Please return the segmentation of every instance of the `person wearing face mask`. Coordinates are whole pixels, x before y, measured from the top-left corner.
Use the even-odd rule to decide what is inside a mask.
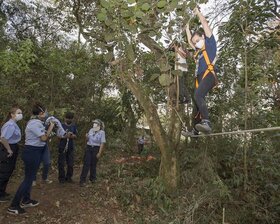
[[[8,142],[8,146],[7,151],[8,152],[7,157],[5,160],[0,161],[0,202],[6,202],[10,200],[10,195],[6,192],[6,188],[10,178],[15,168],[18,155],[19,148],[18,143],[21,139],[21,131],[17,124],[18,121],[22,120],[23,116],[21,109],[16,105],[15,105],[13,106],[12,106],[8,114],[5,124],[2,126],[1,131],[1,138],[2,142],[3,140]]]
[[[46,145],[46,148],[42,157],[42,161],[41,161],[43,166],[42,167],[42,183],[45,184],[51,184],[53,181],[48,178],[49,174],[49,170],[51,166],[51,162],[50,145],[48,144],[50,140],[49,140]],[[54,123],[57,130],[56,131],[56,135],[59,136],[63,136],[65,135],[65,131],[62,126],[59,120],[53,116],[49,116],[48,112],[44,113],[46,114],[45,118],[44,125],[46,129],[47,130],[49,126],[50,122],[52,122]],[[36,179],[33,181],[32,186],[36,186],[37,184]],[[54,133],[51,134],[54,135]]]
[[[86,180],[89,169],[90,171],[90,175],[89,179],[93,184],[96,180],[96,167],[98,160],[101,156],[103,152],[105,145],[106,141],[105,137],[104,124],[101,120],[97,119],[93,121],[93,125],[92,127],[86,135],[87,143],[87,144],[84,157],[84,161],[82,170],[80,178],[80,186],[82,187],[86,185]]]
[[[58,179],[60,183],[64,183],[66,182],[71,183],[73,182],[72,178],[73,174],[74,158],[74,141],[77,137],[77,127],[75,123],[73,123],[74,115],[74,113],[70,112],[66,112],[64,118],[64,122],[62,125],[63,129],[66,131],[66,135],[61,136],[57,135],[60,139],[58,147],[59,151],[58,160]],[[65,163],[66,161],[67,169],[66,174],[65,171]]]
[[[31,199],[31,195],[32,183],[36,176],[43,154],[46,149],[46,144],[54,127],[54,123],[51,122],[47,130],[43,124],[46,114],[46,108],[40,103],[35,103],[32,108],[32,114],[31,118],[28,122],[25,129],[25,146],[22,152],[22,158],[24,163],[25,169],[24,179],[20,185],[8,209],[8,213],[15,215],[26,213],[24,208],[33,207],[39,205],[38,201]]]
[[[209,26],[207,21],[198,8],[196,7],[194,10],[194,14],[198,16],[203,28],[203,32],[197,31],[191,34],[188,22],[186,26],[186,31],[188,42],[192,48],[196,51],[194,56],[196,63],[196,71],[194,99],[193,124],[194,127],[192,131],[181,132],[185,136],[197,135],[200,132],[207,134],[212,132],[209,116],[208,109],[205,101],[205,97],[212,88],[216,86],[217,82],[216,73],[215,75],[214,67],[217,51],[217,44],[211,29]]]

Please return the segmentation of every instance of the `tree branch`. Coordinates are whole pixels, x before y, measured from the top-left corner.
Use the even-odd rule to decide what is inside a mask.
[[[160,47],[159,46],[153,39],[146,34],[144,33],[140,33],[138,36],[138,37],[140,41],[141,42],[152,51],[157,55],[157,58],[161,56],[164,52],[164,50]]]

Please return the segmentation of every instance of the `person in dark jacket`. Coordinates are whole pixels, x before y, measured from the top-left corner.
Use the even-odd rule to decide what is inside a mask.
[[[62,126],[66,132],[66,135],[62,136],[58,136],[60,139],[58,147],[59,152],[58,159],[58,179],[60,183],[68,182],[71,183],[73,182],[72,175],[73,177],[74,156],[75,147],[74,142],[74,141],[77,137],[77,127],[75,123],[73,121],[74,117],[74,113],[70,112],[66,112],[64,119],[64,124],[63,122]],[[67,166],[66,174],[65,171],[65,162]]]

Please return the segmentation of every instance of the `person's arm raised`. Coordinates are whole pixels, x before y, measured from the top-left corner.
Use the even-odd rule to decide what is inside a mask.
[[[208,23],[206,19],[202,14],[198,8],[196,7],[194,10],[194,14],[196,14],[198,16],[204,30],[205,35],[209,38],[211,37],[212,33],[212,32],[211,28],[210,28]]]
[[[193,44],[191,40],[191,33],[189,27],[189,22],[188,22],[185,27],[185,29],[187,37],[188,42],[191,47],[195,50],[195,46]]]

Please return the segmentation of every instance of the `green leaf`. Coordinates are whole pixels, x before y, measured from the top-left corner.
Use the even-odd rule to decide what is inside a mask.
[[[144,3],[141,7],[142,10],[144,11],[148,11],[150,8],[150,4],[146,3]]]
[[[110,52],[104,55],[104,59],[107,63],[108,62],[112,61],[113,57],[114,57],[112,52]]]
[[[113,23],[112,20],[106,19],[105,22],[106,25],[110,27]]]
[[[170,70],[171,68],[172,67],[168,64],[164,63],[160,63],[159,67],[160,65],[160,71],[162,72],[166,72]]]
[[[208,0],[199,0],[199,4],[204,4],[208,2]]]
[[[114,40],[115,40],[115,37],[114,33],[106,33],[104,36],[104,38],[106,42],[110,42]]]
[[[170,4],[170,8],[171,10],[175,10],[177,8],[178,4],[178,0],[173,0]]]
[[[106,0],[100,0],[100,2],[101,6],[107,9],[111,6],[110,5]]]
[[[130,4],[133,4],[137,1],[133,0],[128,0],[126,1]]]
[[[162,0],[158,2],[157,5],[158,8],[164,8],[166,6],[167,2],[164,0]]]
[[[158,34],[154,31],[150,31],[152,32],[149,32],[149,36],[153,37],[157,35]]]
[[[196,2],[195,1],[191,1],[188,5],[192,11],[196,6]]]
[[[102,22],[106,20],[107,16],[105,15],[107,14],[99,13],[98,12],[97,19]]]
[[[133,16],[133,13],[131,11],[127,10],[123,10],[122,9],[121,14],[123,18],[128,18]]]
[[[153,74],[152,74],[149,80],[152,81],[153,81],[161,75],[157,73]]]
[[[141,11],[136,11],[135,16],[137,18],[142,18],[146,15]]]
[[[162,73],[159,77],[159,83],[163,86],[169,86],[173,81],[169,74],[164,73],[163,75]]]
[[[126,54],[129,60],[132,61],[135,59],[134,51],[132,47],[133,46],[129,44],[129,45],[126,46]]]
[[[179,75],[177,76],[182,76],[183,74],[184,73],[180,70],[173,70],[171,73],[176,76]]]
[[[101,13],[106,14],[107,14],[107,10],[105,8],[101,8]]]

